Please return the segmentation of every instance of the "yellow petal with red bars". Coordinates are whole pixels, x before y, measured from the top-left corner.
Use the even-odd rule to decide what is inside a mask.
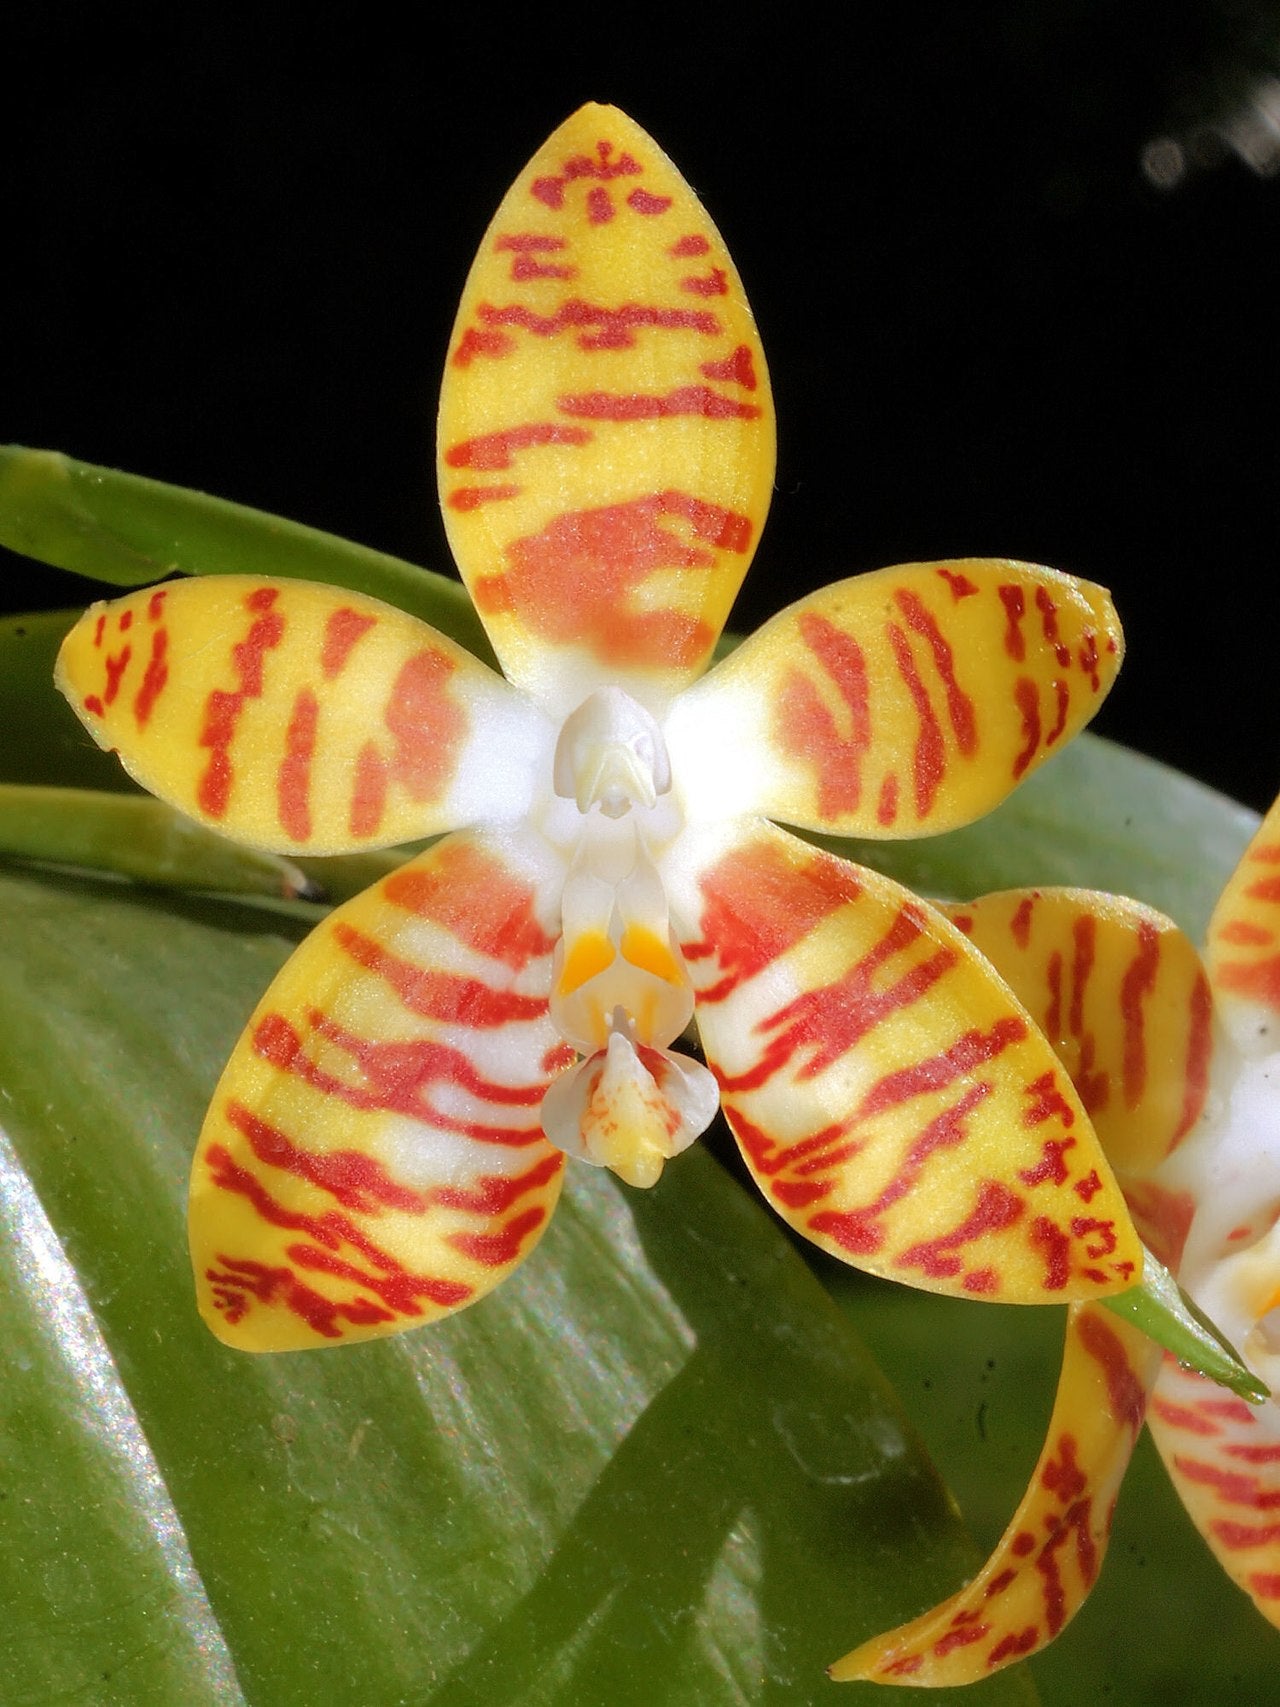
[[[1212,1002],[1208,980],[1194,946],[1170,919],[1136,901],[1083,889],[1048,888],[1002,892],[943,909],[1010,985],[1066,1066],[1112,1165],[1122,1174],[1143,1174],[1155,1167],[1191,1131],[1206,1101],[1212,1047]]]
[[[1067,743],[1093,715],[1114,679],[1122,657],[1122,633],[1109,597],[1103,589],[1052,570],[986,559],[899,566],[833,584],[785,609],[673,706],[665,736],[688,811],[705,816],[752,810],[804,827],[849,835],[896,837],[944,831],[978,818],[999,803],[1024,776]]]
[[[246,1351],[299,1349],[395,1333],[451,1312],[483,1296],[526,1256],[544,1230],[559,1193],[563,1156],[543,1136],[538,1111],[549,1080],[570,1058],[546,1015],[552,944],[537,866],[495,838],[462,833],[449,837],[331,915],[289,960],[259,1005],[218,1086],[194,1158],[190,1206],[191,1247],[200,1311],[219,1338]]]
[[[229,576],[180,581],[91,608],[65,639],[58,662],[57,683],[98,744],[115,751],[141,785],[203,823],[248,844],[283,852],[322,854],[389,845],[491,817],[514,817],[527,806],[537,764],[550,765],[550,730],[521,694],[456,644],[416,619],[379,601],[331,587]]]
[[[1121,1290],[1139,1278],[1142,1256],[1124,1202],[1065,1070],[987,962],[939,913],[882,875],[844,862],[762,822],[755,827],[706,829],[673,858],[672,906],[695,988],[701,1041],[721,1087],[723,1109],[765,1198],[800,1232],[841,1259],[906,1285],[1006,1302],[1050,1302],[1085,1299]]]
[[[1206,959],[1218,1009],[1238,1046],[1247,1054],[1268,1053],[1276,1048],[1276,1023],[1280,1018],[1280,804],[1278,800],[1267,814],[1223,892],[1211,918],[1207,938]]]
[[[1252,1599],[1264,1617],[1280,1628],[1280,1408],[1274,1400],[1256,1407],[1224,1391],[1222,1387],[1166,1358],[1159,1375],[1148,1419],[1152,1435],[1185,1507],[1224,1570]]]
[[[862,1645],[830,1668],[832,1679],[937,1688],[974,1682],[1045,1647],[1078,1611],[1096,1579],[1107,1546],[1114,1503],[1141,1425],[1147,1396],[1159,1366],[1159,1351],[1140,1333],[1097,1306],[1082,1305],[1070,1310],[1063,1367],[1046,1442],[1025,1496],[990,1560],[962,1591],[913,1621]]]
[[[646,133],[616,108],[584,106],[554,134],[517,180],[487,233],[464,291],[445,373],[439,419],[439,489],[454,555],[508,676],[563,716],[604,681],[619,682],[651,708],[698,671],[708,658],[756,547],[770,498],[774,464],[774,417],[763,353],[744,292],[721,237],[679,173]]]

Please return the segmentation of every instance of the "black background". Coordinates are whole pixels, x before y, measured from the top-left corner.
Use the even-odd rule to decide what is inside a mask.
[[[734,252],[761,326],[778,400],[781,452],[774,510],[734,623],[740,627],[828,579],[897,561],[986,553],[1045,561],[1112,586],[1129,634],[1129,661],[1097,726],[1263,808],[1280,785],[1276,676],[1280,186],[1220,148],[1169,191],[1143,175],[1143,148],[1163,134],[1192,146],[1280,60],[1280,8],[1273,4],[1007,4],[852,5],[822,25],[808,5],[560,8],[505,25],[484,8],[347,8],[29,9],[6,16],[0,132],[0,436],[237,498],[439,568],[449,563],[433,491],[433,411],[456,300],[481,233],[510,181],[549,131],[586,98],[622,104],[657,137],[704,199]],[[12,557],[0,565],[3,609],[82,602],[87,586]]]

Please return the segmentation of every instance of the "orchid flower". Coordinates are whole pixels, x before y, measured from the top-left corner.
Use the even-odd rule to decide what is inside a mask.
[[[1173,921],[1136,902],[1081,890],[1015,890],[949,909],[952,918],[986,954],[1041,1023],[1073,1077],[1147,1245],[1240,1351],[1264,1386],[1280,1381],[1280,845],[1280,800],[1243,855],[1210,920],[1204,962]],[[1176,1360],[1112,1314],[1086,1302],[1070,1309],[1065,1356],[1047,1439],[1025,1497],[987,1564],[966,1588],[929,1613],[857,1649],[832,1670],[835,1677],[934,1685],[969,1682],[1044,1645],[1080,1607],[1105,1554],[1112,1508],[1144,1417],[1185,1507],[1222,1566],[1274,1626],[1280,1619],[1280,1399],[1253,1406]]]
[[[622,113],[590,105],[557,131],[504,199],[468,280],[448,358],[440,414],[440,487],[451,543],[506,679],[426,625],[374,600],[325,586],[230,577],[177,582],[91,609],[65,641],[58,681],[89,729],[149,789],[226,835],[282,853],[338,853],[447,834],[319,925],[267,990],[217,1088],[193,1162],[191,1243],[200,1307],[215,1334],[243,1349],[291,1349],[391,1333],[470,1304],[526,1257],[549,1221],[568,1154],[644,1187],[723,1110],[769,1203],[803,1234],[847,1261],[919,1287],[1008,1301],[1094,1300],[1137,1281],[1142,1249],[1070,1075],[963,932],[897,884],[775,827],[884,837],[941,831],[980,816],[1089,719],[1119,667],[1121,631],[1103,590],[1049,570],[985,559],[892,568],[802,598],[704,675],[762,527],[773,473],[773,419],[764,354],[722,238],[668,160]],[[694,1017],[709,1067],[674,1047]]]

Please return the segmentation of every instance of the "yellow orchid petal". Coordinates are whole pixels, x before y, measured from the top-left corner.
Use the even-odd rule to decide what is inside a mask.
[[[416,619],[376,600],[332,587],[230,576],[180,581],[91,607],[65,640],[58,662],[57,683],[100,746],[116,751],[140,784],[203,823],[252,845],[277,851],[324,854],[392,844],[489,817],[515,817],[529,802],[533,767],[550,740],[549,726],[514,690],[462,648]]]
[[[1062,1372],[1045,1445],[1024,1498],[987,1564],[963,1590],[911,1622],[861,1645],[829,1669],[834,1680],[940,1687],[974,1682],[1046,1646],[1076,1613],[1093,1585],[1107,1548],[1114,1502],[1142,1423],[1147,1396],[1159,1368],[1159,1352],[1143,1335],[1097,1306],[1081,1305],[1070,1310]]]
[[[694,980],[700,1035],[721,1087],[724,1110],[754,1175],[771,1204],[799,1231],[841,1259],[909,1285],[1009,1302],[1082,1300],[1121,1290],[1139,1277],[1142,1253],[1115,1181],[1065,1070],[991,968],[952,925],[899,885],[762,824],[708,830],[684,852],[686,890],[672,895],[686,961]]]
[[[1160,1371],[1148,1419],[1152,1435],[1186,1509],[1223,1569],[1252,1599],[1263,1616],[1280,1628],[1280,1408],[1274,1401],[1255,1408],[1223,1390],[1220,1386],[1166,1358]]]
[[[563,714],[603,681],[620,681],[638,698],[652,703],[692,677],[708,658],[758,541],[768,506],[774,467],[774,417],[763,353],[738,275],[719,234],[676,169],[644,131],[618,110],[590,104],[571,117],[534,157],[501,205],[467,281],[450,349],[439,412],[439,486],[452,548],[507,675]]]
[[[1210,920],[1205,957],[1217,1005],[1237,1044],[1248,1055],[1275,1050],[1276,1022],[1280,1017],[1280,799],[1271,808],[1225,888]]]
[[[1212,1001],[1208,981],[1194,946],[1169,918],[1140,903],[1108,894],[1069,888],[1007,891],[943,909],[1007,981],[1066,1066],[1111,1163],[1122,1175],[1143,1174],[1154,1168],[1191,1130],[1205,1105],[1212,1051]]]
[[[295,1349],[394,1333],[457,1309],[484,1295],[524,1258],[541,1235],[559,1193],[563,1155],[544,1139],[537,1112],[550,1079],[570,1058],[546,1014],[552,938],[533,874],[497,838],[462,834],[447,838],[331,915],[289,960],[259,1005],[218,1086],[194,1159],[190,1209],[191,1247],[201,1313],[218,1337],[246,1351]]]
[[[899,837],[948,830],[985,814],[1046,757],[1060,749],[1093,715],[1116,675],[1122,657],[1122,633],[1109,597],[1100,587],[1043,568],[986,559],[890,568],[829,586],[782,611],[677,702],[665,729],[673,765],[690,811],[707,816],[753,810],[803,827],[864,836]]]

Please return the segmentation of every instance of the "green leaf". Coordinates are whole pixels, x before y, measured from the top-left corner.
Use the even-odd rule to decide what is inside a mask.
[[[705,1154],[688,1155],[652,1193],[630,1193],[590,1169],[575,1170],[563,1209],[527,1266],[477,1308],[416,1335],[339,1351],[255,1358],[221,1348],[195,1318],[182,1226],[185,1173],[204,1104],[238,1030],[301,927],[279,911],[123,888],[54,874],[0,874],[0,1081],[12,1155],[3,1179],[5,1214],[39,1236],[7,1281],[9,1315],[26,1323],[2,1404],[0,1559],[6,1562],[6,1702],[47,1702],[67,1696],[199,1706],[243,1698],[258,1707],[379,1707],[386,1702],[648,1706],[829,1701],[823,1666],[855,1641],[942,1593],[974,1563],[928,1465],[852,1330],[765,1212]],[[982,1686],[981,1701],[1032,1701],[1026,1681],[1007,1675]]]
[[[305,579],[337,585],[386,600],[447,632],[488,662],[494,657],[469,599],[459,582],[317,530],[260,511],[178,487],[78,461],[59,453],[14,446],[0,448],[0,544],[49,564],[119,586],[138,586],[175,574],[242,574]]]
[[[1233,1347],[1179,1286],[1170,1271],[1147,1251],[1144,1255],[1144,1272],[1141,1284],[1102,1302],[1172,1353],[1183,1364],[1211,1378],[1248,1401],[1259,1402],[1267,1398],[1271,1390],[1246,1367]]]

